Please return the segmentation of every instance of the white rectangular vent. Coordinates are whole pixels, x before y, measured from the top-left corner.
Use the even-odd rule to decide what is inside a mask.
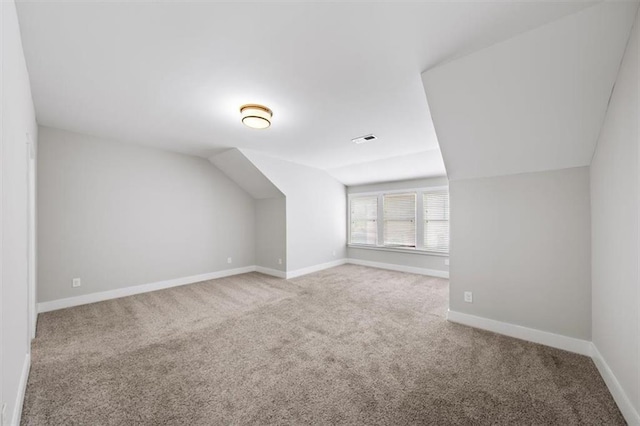
[[[377,139],[376,135],[370,134],[368,135],[367,135],[352,139],[352,143],[353,142],[357,144],[360,144],[371,141]]]

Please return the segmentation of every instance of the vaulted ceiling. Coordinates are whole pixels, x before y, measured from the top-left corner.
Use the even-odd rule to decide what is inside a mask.
[[[589,14],[591,2],[423,2],[401,3],[371,2],[69,2],[20,0],[17,6],[39,124],[208,157],[232,147],[251,149],[294,162],[326,170],[340,180],[349,184],[444,174],[444,168],[420,74],[424,70],[583,10]],[[238,108],[244,103],[261,102],[274,109],[273,127],[263,131],[248,129],[240,124]],[[433,102],[440,117],[452,108],[443,99],[452,83],[439,71],[433,81],[444,86],[433,94]],[[604,35],[605,41],[594,46],[605,50],[621,37],[622,29],[609,36],[605,25],[594,36]],[[444,141],[456,150],[458,133],[450,131],[451,123],[442,123]],[[377,134],[378,140],[362,145],[351,144],[350,139],[369,133]],[[508,78],[508,64],[499,63],[498,76]],[[553,48],[553,58],[570,47],[564,45]],[[454,78],[471,78],[454,66]],[[489,106],[488,114],[496,108],[479,100],[469,106]],[[492,94],[486,87],[476,94],[478,99]],[[616,46],[604,59],[614,57],[620,48]],[[588,53],[586,65],[591,66],[596,58]],[[609,82],[610,65],[601,70]],[[489,141],[490,135],[480,132],[482,143]],[[475,84],[482,78],[476,75],[468,84]],[[568,31],[569,38],[585,33]],[[456,171],[458,159],[450,163]]]
[[[590,164],[638,6],[636,2],[605,2],[466,56],[432,68],[422,74],[424,85],[448,174],[450,180],[486,177],[585,166]]]

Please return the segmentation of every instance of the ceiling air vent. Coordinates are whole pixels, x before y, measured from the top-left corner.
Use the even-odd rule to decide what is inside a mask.
[[[352,143],[353,142],[357,144],[360,144],[374,140],[378,139],[377,138],[375,135],[371,134],[367,135],[352,139]]]

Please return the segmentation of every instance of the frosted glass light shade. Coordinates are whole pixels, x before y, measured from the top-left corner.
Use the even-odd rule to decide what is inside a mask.
[[[255,105],[245,105],[240,108],[242,119],[243,124],[251,128],[260,129],[268,128],[271,124],[271,120],[273,113],[269,108],[259,105]]]

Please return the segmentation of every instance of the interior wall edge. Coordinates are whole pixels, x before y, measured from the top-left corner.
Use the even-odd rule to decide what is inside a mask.
[[[12,426],[16,426],[20,424],[21,415],[26,391],[27,383],[31,366],[31,354],[27,353],[24,361],[20,378],[19,386],[18,390],[18,394],[15,401],[15,405],[11,422]]]
[[[449,309],[447,316],[448,321],[480,329],[531,342],[536,343],[579,354],[589,356],[591,355],[591,342],[586,340],[576,338],[518,325],[456,311]]]
[[[346,258],[315,265],[294,270],[286,272],[286,278],[289,279],[295,278],[312,273],[338,266],[348,263]]]
[[[424,268],[395,264],[371,261],[351,258],[347,258],[347,263],[357,265],[402,272],[448,279],[449,277],[449,271]]]
[[[612,395],[615,401],[628,424],[636,426],[640,425],[640,413],[637,412],[631,401],[606,361],[599,351],[595,343],[591,343],[591,356],[599,372]]]
[[[629,425],[640,426],[640,415],[634,407],[629,397],[597,347],[593,342],[543,331],[486,318],[449,310],[447,314],[447,320],[454,323],[472,327],[523,340],[591,357],[593,361],[622,414]]]

